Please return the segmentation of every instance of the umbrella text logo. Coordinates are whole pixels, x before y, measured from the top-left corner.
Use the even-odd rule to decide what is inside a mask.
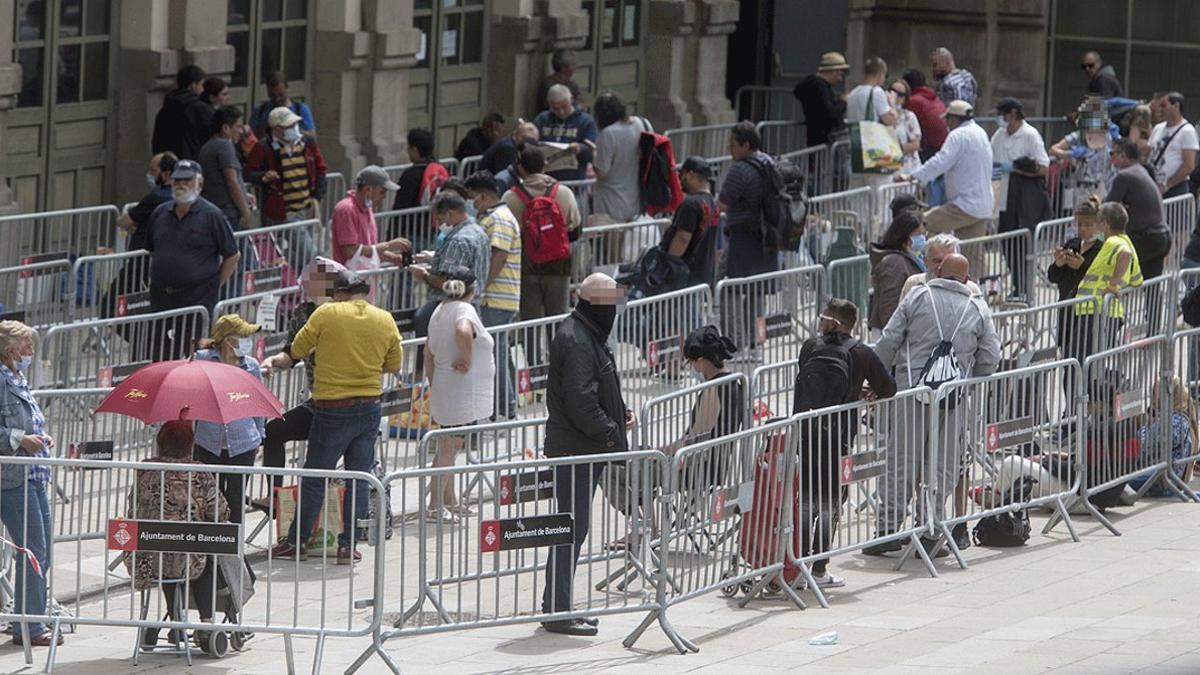
[[[137,399],[144,399],[148,398],[148,394],[144,391],[136,388],[132,388],[125,394],[125,398],[130,400]]]
[[[230,403],[236,403],[250,398],[249,394],[241,392],[229,392],[228,395]]]

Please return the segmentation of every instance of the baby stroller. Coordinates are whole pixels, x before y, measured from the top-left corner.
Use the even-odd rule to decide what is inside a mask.
[[[227,655],[231,646],[234,651],[241,651],[254,634],[246,632],[217,630],[214,623],[214,630],[194,630],[190,637],[182,630],[170,630],[165,640],[160,639],[160,629],[153,627],[142,628],[139,638],[139,643],[134,653],[133,662],[137,666],[139,653],[160,653],[183,654],[191,666],[191,642],[204,653],[213,658],[222,658]],[[215,579],[216,589],[214,611],[224,614],[225,623],[238,624],[240,611],[253,595],[256,578],[252,570],[239,555],[215,555],[210,558],[211,564],[216,564]],[[164,620],[183,620],[184,614],[183,593],[174,593],[174,607],[169,607]],[[145,620],[149,611],[151,593],[149,588],[141,593],[141,618]],[[188,606],[195,606],[194,587],[190,587],[192,597]]]

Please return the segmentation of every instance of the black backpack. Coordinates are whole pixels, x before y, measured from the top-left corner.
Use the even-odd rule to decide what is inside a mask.
[[[931,288],[928,293],[934,321],[939,333],[939,341],[925,363],[917,378],[915,386],[927,386],[936,393],[941,385],[964,378],[964,372],[953,347],[953,340],[965,317],[972,307],[972,303],[969,301],[949,337],[943,335],[933,296],[933,291]],[[948,410],[954,409],[957,403],[958,392],[938,399],[941,407]],[[908,363],[911,370],[911,357]]]
[[[855,400],[856,393],[852,379],[853,365],[851,350],[858,342],[849,337],[840,344],[829,342],[823,337],[815,340],[815,346],[806,361],[800,365],[795,381],[793,414],[816,409],[839,405]]]
[[[1007,512],[984,517],[976,525],[973,531],[973,537],[976,545],[992,547],[1021,547],[1030,539],[1031,527],[1026,509],[1013,512]],[[1030,498],[1034,486],[1039,481],[1029,475],[1015,480],[1009,490],[1005,492],[1005,503],[1024,502]]]
[[[763,182],[761,209],[763,213],[760,229],[760,235],[764,248],[779,251],[797,251],[801,243],[808,214],[808,203],[804,191],[804,174],[793,162],[779,159],[766,163],[753,154],[746,161],[757,170]]]

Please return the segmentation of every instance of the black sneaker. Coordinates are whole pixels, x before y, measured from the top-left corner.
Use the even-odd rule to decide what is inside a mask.
[[[936,538],[920,537],[921,544],[927,554],[931,553],[938,545],[941,539]],[[950,552],[948,546],[943,545],[937,548],[937,552],[934,555],[935,558],[944,558],[950,555]]]
[[[887,553],[899,551],[902,549],[904,544],[902,540],[896,539],[866,547],[862,550],[863,554],[873,556],[881,556]]]
[[[970,548],[972,544],[968,528],[966,523],[961,523],[952,528],[952,534],[956,547],[961,551]]]

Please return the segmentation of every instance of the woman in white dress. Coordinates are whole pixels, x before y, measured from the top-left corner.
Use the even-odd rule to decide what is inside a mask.
[[[910,174],[921,166],[919,154],[922,133],[915,113],[905,107],[910,93],[909,85],[902,79],[897,79],[890,84],[889,89],[891,96],[896,102],[895,107],[898,113],[896,125],[897,134],[904,154],[902,161],[901,173]]]

